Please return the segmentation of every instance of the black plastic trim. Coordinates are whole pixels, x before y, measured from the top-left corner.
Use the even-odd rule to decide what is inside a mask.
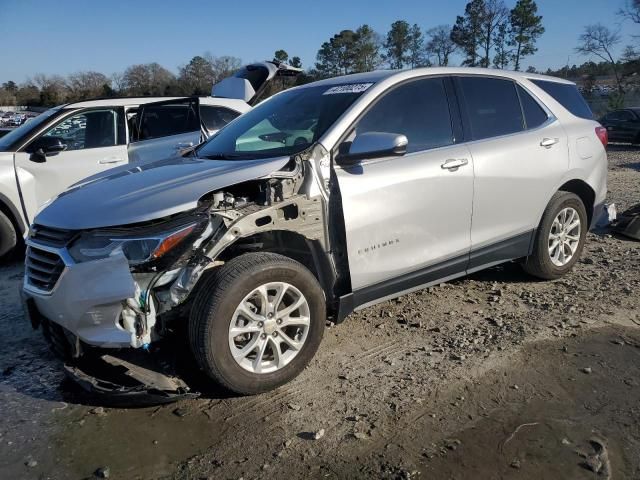
[[[527,232],[497,243],[472,251],[470,255],[467,270],[474,270],[485,265],[495,264],[530,255],[532,253],[533,241],[535,230]]]
[[[468,261],[468,253],[417,271],[408,273],[353,292],[355,307],[360,306],[381,298],[383,298],[426,284],[458,274],[465,272]]]

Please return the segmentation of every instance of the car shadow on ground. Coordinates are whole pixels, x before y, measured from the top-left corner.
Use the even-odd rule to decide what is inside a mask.
[[[473,273],[460,279],[449,282],[455,284],[462,282],[466,279],[488,283],[502,282],[503,283],[536,283],[540,280],[526,273],[522,268],[521,261],[513,261]]]
[[[638,162],[634,163],[624,164],[623,168],[631,169],[633,170],[640,171],[640,162]]]
[[[636,145],[620,143],[609,143],[607,146],[607,152],[635,152],[640,151],[640,145]]]

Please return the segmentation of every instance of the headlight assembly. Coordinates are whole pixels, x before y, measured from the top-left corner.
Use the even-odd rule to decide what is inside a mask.
[[[128,235],[119,235],[106,231],[84,232],[73,244],[69,249],[70,256],[77,262],[83,262],[105,258],[122,252],[128,260],[131,265],[136,265],[159,259],[171,251],[177,246],[198,227],[199,223],[190,223],[165,232],[155,233],[151,235],[132,236]]]

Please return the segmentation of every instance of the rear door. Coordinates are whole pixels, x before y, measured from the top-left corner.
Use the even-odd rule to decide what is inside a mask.
[[[78,111],[56,122],[15,153],[15,164],[22,194],[28,212],[34,212],[45,202],[86,177],[96,174],[127,162],[126,132],[124,122],[124,109],[120,107],[98,107]],[[65,147],[64,151],[47,155],[45,161],[39,161],[33,154],[39,142],[44,137],[58,138]]]
[[[131,163],[145,163],[174,156],[201,142],[205,137],[201,124],[199,113],[199,102],[197,97],[189,97],[162,101],[145,104],[140,106],[135,119],[130,126],[130,143],[128,147],[129,158]]]
[[[462,76],[455,79],[462,105],[465,130],[474,165],[473,210],[471,234],[471,253],[469,269],[527,255],[532,234],[537,227],[543,210],[568,167],[568,146],[565,132],[559,123],[526,89],[509,79],[480,76]]]

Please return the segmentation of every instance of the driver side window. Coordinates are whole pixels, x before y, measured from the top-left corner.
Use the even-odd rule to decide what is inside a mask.
[[[355,127],[355,136],[369,132],[380,132],[406,135],[408,142],[407,152],[415,152],[453,144],[454,135],[443,78],[431,78],[412,81],[393,89],[376,102],[372,107],[357,123]]]
[[[80,150],[93,148],[110,147],[118,144],[118,113],[111,109],[105,109],[103,110],[91,110],[76,114],[66,119],[54,126],[43,134],[42,137],[50,137],[59,138],[66,147],[66,151]]]

